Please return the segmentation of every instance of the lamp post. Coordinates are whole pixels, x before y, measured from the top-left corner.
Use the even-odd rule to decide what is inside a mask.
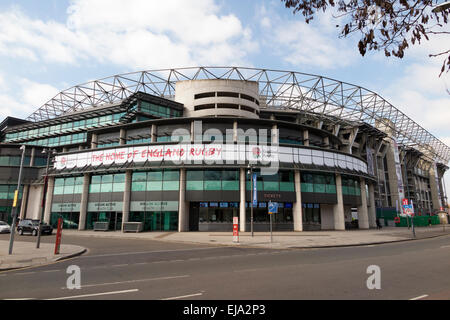
[[[11,255],[13,250],[14,236],[16,223],[17,215],[17,205],[19,192],[21,184],[22,176],[22,171],[25,153],[25,149],[26,149],[25,145],[20,146],[20,150],[22,150],[21,160],[18,180],[17,189],[15,190],[14,199],[12,211],[12,223],[10,236],[9,251],[9,255]]]
[[[48,186],[48,172],[49,168],[50,158],[52,154],[56,153],[56,151],[54,150],[49,149],[45,149],[41,152],[44,154],[48,153],[47,154],[47,161],[45,174],[43,196],[41,204],[41,209],[38,228],[38,235],[37,239],[36,248],[39,249],[40,247],[40,241],[42,229],[41,225],[42,223],[45,210],[46,195]]]

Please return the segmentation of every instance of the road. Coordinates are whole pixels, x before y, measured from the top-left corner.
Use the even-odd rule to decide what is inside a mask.
[[[170,243],[146,240],[90,238],[78,236],[64,237],[64,242],[89,247],[88,253],[82,256],[46,266],[0,273],[0,299],[59,299],[63,300],[84,299],[174,299],[200,299],[204,300],[217,299],[225,300],[248,299],[254,300],[303,299],[450,299],[450,236],[381,245],[339,248],[280,250],[234,247],[225,247]],[[367,268],[372,265],[379,266],[381,271],[381,289],[369,290],[366,285],[368,277]],[[67,267],[77,265],[81,271],[81,289],[67,289],[66,284],[68,278]],[[34,237],[18,236],[17,241],[35,241]],[[54,236],[43,237],[43,242],[54,242]],[[7,240],[9,235],[1,235],[0,240]]]

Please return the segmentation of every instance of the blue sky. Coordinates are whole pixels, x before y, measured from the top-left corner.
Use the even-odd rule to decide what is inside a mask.
[[[173,0],[169,1],[153,0],[1,0],[0,5],[0,110],[0,118],[7,116],[26,117],[60,91],[77,84],[115,74],[142,70],[207,65],[233,65],[297,71],[325,76],[358,85],[376,92],[450,146],[450,97],[444,89],[450,89],[449,73],[438,78],[442,60],[429,58],[428,54],[448,50],[449,37],[437,37],[407,51],[404,59],[386,58],[383,53],[372,52],[361,58],[357,50],[358,34],[346,39],[338,39],[337,23],[330,14],[323,14],[307,26],[300,15],[295,15],[278,0]]]

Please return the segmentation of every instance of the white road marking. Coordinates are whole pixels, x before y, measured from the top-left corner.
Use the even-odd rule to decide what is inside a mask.
[[[28,272],[24,273],[17,273],[14,275],[26,275],[33,274],[36,272]]]
[[[9,301],[13,301],[17,300],[16,301],[28,300],[32,300],[35,298],[13,298],[9,299],[4,299],[2,300]]]
[[[161,299],[162,300],[173,300],[187,298],[196,296],[200,296],[204,293],[195,293],[197,294],[193,294],[181,296],[173,297]]]
[[[428,295],[424,294],[426,295],[422,295],[411,299],[409,300],[417,300],[428,297]]]
[[[45,273],[58,272],[63,270],[49,270],[47,271],[42,271]]]
[[[122,267],[130,265],[128,264],[120,264],[116,265],[112,265],[111,267]]]
[[[143,254],[156,253],[176,252],[185,251],[195,251],[202,250],[219,249],[216,247],[207,247],[203,248],[198,248],[180,249],[166,250],[150,251],[132,252],[120,253],[106,254],[98,255],[84,256],[80,256],[79,259],[84,259],[100,257],[118,256],[129,255]],[[219,247],[222,248],[229,248],[232,246],[228,246],[226,247]]]
[[[117,282],[103,283],[95,284],[83,285],[82,284],[81,289],[89,287],[102,286],[115,285],[129,283],[133,283],[151,281],[166,280],[182,278],[190,277],[190,275],[181,275],[179,276],[173,276],[154,278],[142,279],[123,281]],[[68,289],[65,287],[61,287],[61,289]]]
[[[442,246],[439,248],[450,248],[450,245],[445,245],[447,246]]]
[[[133,289],[129,290],[115,291],[101,293],[91,294],[79,295],[75,296],[61,297],[57,298],[45,299],[46,300],[60,300],[75,299],[79,298],[90,297],[106,295],[110,295],[127,293],[136,292],[140,290],[138,289]]]

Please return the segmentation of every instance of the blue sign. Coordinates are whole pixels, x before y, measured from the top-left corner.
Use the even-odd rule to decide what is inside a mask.
[[[276,213],[277,213],[278,209],[278,202],[269,202],[268,209],[269,214]]]
[[[252,181],[253,179],[253,205],[254,207],[257,206],[257,178],[256,174],[253,174]]]

